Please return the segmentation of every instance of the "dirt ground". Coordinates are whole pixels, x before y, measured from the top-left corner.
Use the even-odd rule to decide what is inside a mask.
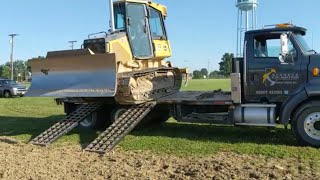
[[[235,153],[220,153],[211,157],[198,158],[190,157],[178,157],[170,155],[161,155],[149,152],[125,151],[118,148],[114,152],[103,156],[93,153],[83,152],[80,146],[51,147],[47,148],[24,144],[5,137],[0,137],[0,179],[16,179],[83,179],[202,179],[295,179],[320,179],[320,171],[310,163],[304,163],[297,159],[276,159],[259,156],[240,155]]]

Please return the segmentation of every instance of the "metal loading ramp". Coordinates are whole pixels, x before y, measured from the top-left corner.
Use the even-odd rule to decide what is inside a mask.
[[[148,113],[155,107],[156,103],[157,102],[147,102],[147,103],[136,105],[133,106],[129,109],[115,122],[112,125],[90,144],[86,147],[86,151],[94,152],[102,154],[106,153],[112,150],[127,134],[131,132]]]
[[[35,145],[47,146],[60,137],[66,134],[79,125],[79,123],[94,112],[98,110],[101,106],[101,104],[87,104],[81,106],[72,113],[59,122],[55,124],[47,130],[29,142]]]

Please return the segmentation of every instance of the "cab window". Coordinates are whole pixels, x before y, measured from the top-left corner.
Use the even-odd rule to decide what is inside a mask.
[[[288,44],[289,50],[289,54],[285,57],[281,57],[281,43],[280,38],[281,34],[273,34],[275,35],[265,36],[258,36],[254,37],[254,57],[257,58],[275,58],[280,59],[278,60],[282,62],[285,61],[290,61],[290,62],[294,61],[295,55],[296,55],[296,51],[292,42],[289,40]]]
[[[123,3],[118,3],[114,5],[114,11],[115,25],[115,29],[116,29],[120,31],[125,30],[125,4]]]
[[[162,15],[159,10],[158,12],[156,9],[150,8],[150,21],[149,19],[151,34],[154,40],[155,39],[166,39],[165,31],[164,29],[164,25],[162,17]]]

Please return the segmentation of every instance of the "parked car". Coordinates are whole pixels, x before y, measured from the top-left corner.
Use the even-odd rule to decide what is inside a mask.
[[[15,96],[18,96],[23,97],[24,95],[27,91],[27,87],[25,85],[15,82],[17,81],[5,79],[0,79],[0,96],[7,98]]]

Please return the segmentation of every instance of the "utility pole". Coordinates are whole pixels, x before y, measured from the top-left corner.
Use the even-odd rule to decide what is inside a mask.
[[[68,41],[69,44],[70,42],[70,46],[73,51],[74,47],[74,43],[78,42],[74,40],[75,41]]]
[[[208,69],[208,73],[210,76],[210,67],[211,63],[209,58],[208,61],[208,67],[207,71]]]
[[[13,64],[13,58],[14,44],[14,37],[19,35],[17,34],[10,34],[8,35],[12,38],[10,39],[11,49],[10,59],[11,65],[11,80],[13,80],[13,69],[14,71]]]

